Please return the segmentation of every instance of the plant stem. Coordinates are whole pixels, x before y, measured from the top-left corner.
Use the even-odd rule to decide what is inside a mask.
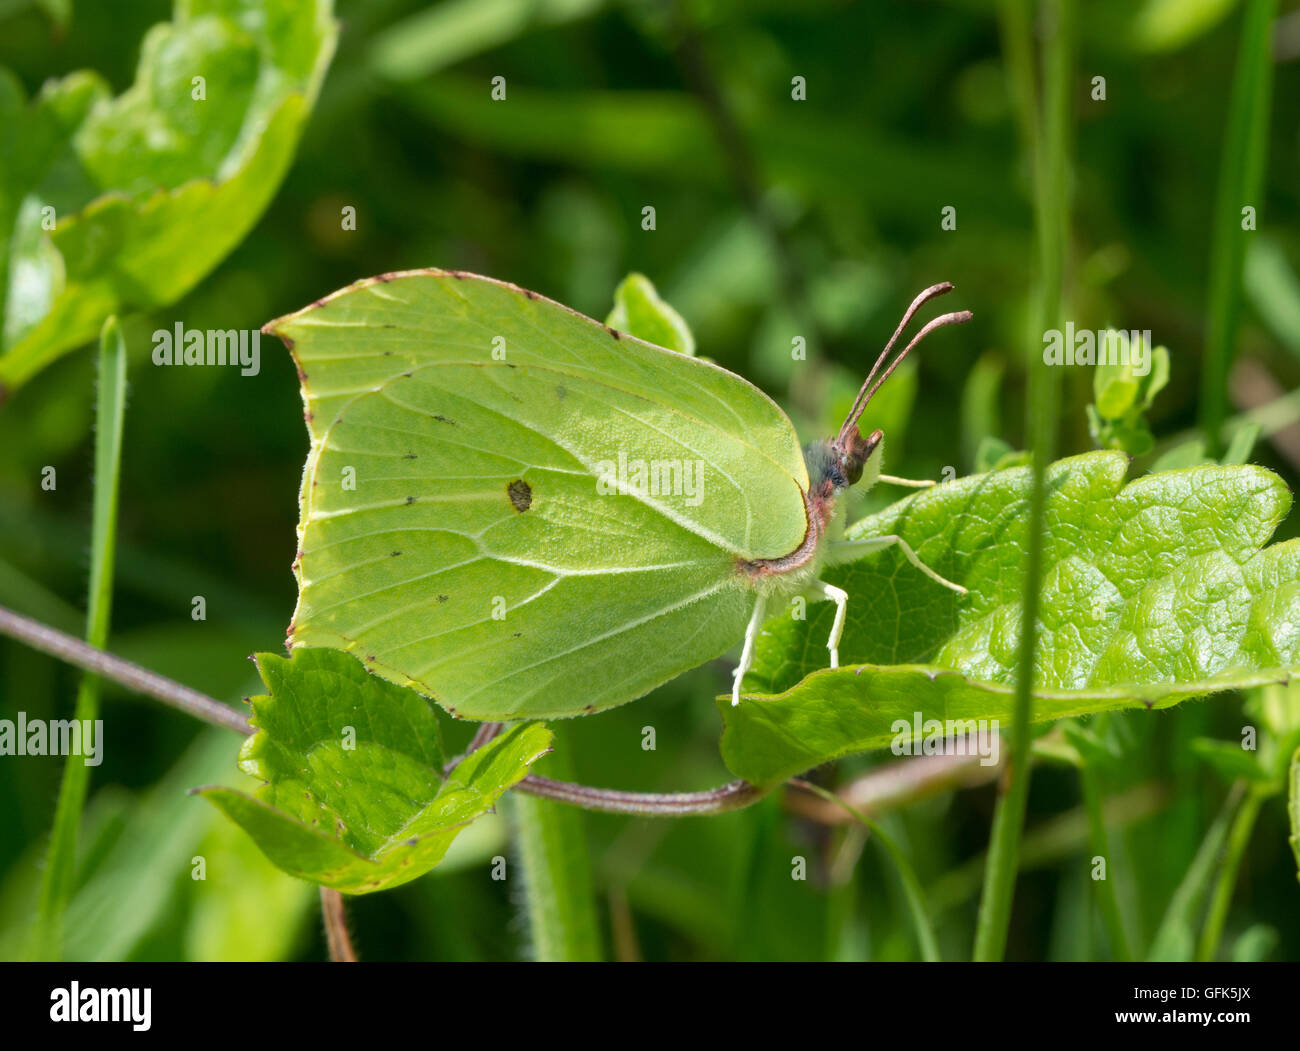
[[[680,817],[717,814],[750,806],[766,795],[766,791],[739,779],[716,788],[697,792],[671,793],[641,793],[592,787],[529,774],[517,787],[529,794],[573,805],[588,810],[622,813],[645,817]]]
[[[1218,947],[1236,883],[1238,871],[1262,804],[1269,793],[1252,787],[1237,814],[1228,837],[1226,852],[1222,863],[1198,946],[1197,959],[1201,961],[1212,961]]]
[[[115,681],[128,688],[209,723],[244,734],[253,731],[246,717],[235,709],[198,691],[82,641],[0,605],[0,633],[20,640],[37,650],[102,677]]]
[[[1207,333],[1201,389],[1201,423],[1208,456],[1215,457],[1221,453],[1221,431],[1227,404],[1227,378],[1233,352],[1239,316],[1247,238],[1254,235],[1255,222],[1246,228],[1243,208],[1253,208],[1256,222],[1262,205],[1263,176],[1267,150],[1272,78],[1271,29],[1276,10],[1276,0],[1247,0],[1230,99],[1213,217],[1208,304]]]
[[[836,801],[828,803],[800,794],[788,796],[788,808],[802,817],[822,824],[835,825],[855,820],[854,809],[846,810],[843,804],[871,813],[878,813],[907,805],[938,793],[982,785],[997,778],[1003,767],[1001,763],[985,766],[980,756],[939,754],[931,756],[918,756],[889,763],[869,771],[838,790]]]
[[[815,794],[827,801],[841,807],[873,833],[894,864],[900,879],[908,905],[914,931],[924,962],[940,962],[941,958],[922,888],[913,868],[901,850],[877,823],[839,796],[816,784],[799,779],[790,779],[789,784]]]
[[[340,891],[322,886],[320,890],[321,908],[330,960],[334,962],[359,962],[348,931],[344,898]]]
[[[125,395],[126,349],[116,318],[111,316],[103,327],[99,349],[91,556],[85,638],[90,645],[101,648],[106,644],[110,625]],[[61,954],[64,915],[74,887],[77,863],[77,836],[89,783],[90,768],[84,760],[85,740],[80,751],[66,757],[33,931],[32,954],[37,960],[58,960]],[[99,717],[101,682],[95,674],[87,674],[79,685],[74,714],[75,726],[94,727]],[[104,747],[101,733],[98,747]]]
[[[1040,357],[1031,356],[1027,407],[1029,443],[1033,456],[1026,574],[1012,731],[1012,754],[994,816],[987,869],[977,922],[974,957],[978,961],[1000,961],[1005,951],[1030,775],[1031,716],[1046,503],[1045,473],[1054,451],[1059,384],[1055,374]],[[1074,0],[1059,0],[1047,6],[1051,23],[1045,27],[1044,60],[1046,95],[1043,124],[1044,136],[1035,151],[1035,211],[1041,271],[1037,335],[1059,326],[1068,225],[1067,189],[1074,27]],[[1031,20],[1021,16],[1016,23],[1026,31]]]
[[[518,795],[511,799],[515,836],[524,872],[527,909],[534,959],[544,962],[599,962],[603,956],[582,813],[545,798]],[[567,753],[560,751],[551,758],[568,772]]]
[[[1103,808],[1104,800],[1100,774],[1086,758],[1079,772],[1084,805],[1088,819],[1090,844],[1094,855],[1102,858],[1106,866],[1105,878],[1099,880],[1094,879],[1093,884],[1109,939],[1113,959],[1127,963],[1131,958],[1116,891],[1112,859]]]
[[[220,701],[0,605],[0,633],[27,643],[33,648],[108,679],[208,723],[246,735],[254,731],[244,715]],[[516,787],[524,792],[591,810],[655,817],[678,817],[719,813],[751,805],[764,795],[766,791],[739,780],[706,791],[681,793],[640,793],[592,787],[531,775]],[[488,724],[480,730],[475,740],[492,735]]]
[[[1191,960],[1194,952],[1192,929],[1196,912],[1202,901],[1235,813],[1242,801],[1244,786],[1239,780],[1229,792],[1218,814],[1208,830],[1182,880],[1170,900],[1147,955],[1148,962],[1173,962]]]
[[[37,650],[108,679],[208,723],[246,735],[254,730],[245,716],[227,704],[0,605],[0,634],[15,638]],[[675,793],[641,793],[582,785],[531,774],[515,787],[522,792],[593,811],[666,818],[712,815],[748,807],[764,797],[769,791],[739,779],[704,791]],[[850,788],[854,803],[896,806],[935,792],[982,782],[987,778],[977,761],[964,757],[934,757],[935,761],[907,760],[867,775]],[[471,751],[499,732],[499,724],[483,724],[471,744]],[[808,814],[812,820],[829,821],[824,814]]]

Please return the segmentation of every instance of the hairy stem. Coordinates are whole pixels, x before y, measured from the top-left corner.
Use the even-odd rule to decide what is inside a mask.
[[[246,735],[254,730],[244,715],[220,701],[0,605],[0,634],[15,638],[37,650],[108,679],[211,724]],[[588,809],[645,816],[676,817],[719,813],[750,805],[765,793],[742,780],[701,792],[659,794],[630,792],[586,786],[530,775],[516,787],[531,794]],[[479,747],[500,731],[500,724],[485,724],[478,732],[471,747]]]
[[[320,890],[321,906],[330,960],[334,962],[359,962],[347,928],[347,920],[343,895],[339,891],[322,886]]]

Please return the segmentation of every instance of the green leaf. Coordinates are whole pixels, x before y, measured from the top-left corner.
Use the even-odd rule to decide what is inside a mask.
[[[987,436],[981,440],[975,457],[977,473],[1004,469],[1015,466],[1028,466],[1030,454],[1026,451],[1017,450],[1006,441],[996,436]]]
[[[1247,422],[1232,432],[1227,449],[1219,462],[1225,465],[1242,464],[1247,462],[1260,435],[1262,429],[1258,423]]]
[[[271,695],[252,699],[256,732],[242,748],[240,768],[267,781],[252,797],[229,788],[211,787],[198,790],[250,834],[271,861],[290,874],[349,893],[365,893],[399,885],[426,873],[440,861],[459,830],[477,817],[492,810],[498,798],[526,775],[528,766],[549,750],[550,732],[538,723],[516,726],[460,762],[445,780],[436,709],[421,695],[369,674],[358,660],[335,650],[299,649],[288,659],[261,653],[256,660]]]
[[[1269,771],[1264,768],[1255,753],[1244,749],[1240,743],[1227,742],[1204,738],[1192,740],[1191,747],[1192,753],[1207,763],[1229,786],[1239,778],[1255,783],[1266,784],[1272,779]]]
[[[1128,335],[1111,330],[1106,333],[1099,349],[1099,362],[1094,371],[1094,404],[1087,406],[1090,433],[1096,443],[1103,448],[1119,449],[1133,456],[1146,455],[1154,446],[1154,439],[1143,414],[1152,404],[1156,395],[1169,382],[1170,366],[1168,350],[1162,346],[1141,354],[1147,364],[1140,374],[1133,364],[1138,351],[1130,352]]]
[[[114,99],[100,77],[86,71],[48,82],[30,105],[13,76],[0,69],[0,153],[13,160],[0,169],[0,224],[9,233],[0,243],[0,386],[13,389],[58,356],[91,340],[108,314],[164,307],[191,289],[239,243],[261,215],[286,172],[335,44],[330,0],[191,0],[177,4],[174,22],[155,26],[144,39],[135,85]],[[200,100],[194,77],[204,77]]]
[[[1049,468],[1044,570],[1034,691],[1034,722],[1123,708],[1164,707],[1211,692],[1285,680],[1300,667],[1300,540],[1261,549],[1290,508],[1290,492],[1277,476],[1262,468],[1209,466],[1143,477],[1124,486],[1127,459],[1118,453],[1093,453],[1056,462]],[[827,605],[812,606],[805,621],[785,616],[768,621],[740,706],[720,703],[726,726],[721,747],[727,764],[740,778],[768,784],[836,757],[880,747],[909,736],[915,713],[925,719],[1009,720],[1019,634],[1029,470],[1018,468],[967,478],[920,492],[851,527],[848,537],[900,534],[930,568],[970,589],[961,599],[924,577],[894,548],[827,571],[825,578],[849,592],[848,616],[839,650],[843,667],[827,669],[825,645],[834,611]]]
[[[606,320],[607,325],[650,343],[693,356],[695,352],[695,342],[690,329],[683,318],[665,301],[661,299],[651,281],[642,274],[630,273],[615,290],[615,305]]]

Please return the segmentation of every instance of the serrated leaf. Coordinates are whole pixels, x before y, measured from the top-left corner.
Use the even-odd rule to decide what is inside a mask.
[[[695,342],[690,329],[681,315],[659,296],[652,282],[641,273],[631,273],[620,283],[615,292],[615,305],[605,321],[607,325],[646,341],[691,356],[695,355]]]
[[[1034,721],[1140,706],[1163,707],[1206,693],[1285,680],[1300,669],[1300,540],[1261,549],[1288,511],[1291,494],[1277,476],[1262,468],[1209,466],[1143,477],[1124,485],[1127,458],[1118,453],[1091,453],[1050,465],[1041,617],[1035,671]],[[736,775],[764,785],[832,758],[890,744],[897,719],[988,719],[1008,723],[1018,649],[1030,480],[1028,468],[1018,468],[959,480],[917,493],[850,528],[848,537],[901,534],[929,567],[970,590],[962,598],[928,580],[893,547],[823,574],[850,595],[838,670],[827,670],[825,645],[834,611],[827,603],[809,608],[807,621],[780,617],[768,622],[740,706],[722,702],[724,759]]]
[[[288,659],[261,653],[256,661],[271,694],[253,699],[253,723],[258,729],[241,750],[241,768],[267,782],[252,796],[227,788],[206,788],[199,791],[249,833],[271,862],[290,874],[350,893],[365,893],[398,885],[425,874],[440,861],[460,828],[491,809],[502,794],[526,775],[528,767],[549,749],[550,733],[540,723],[516,726],[460,762],[444,782],[442,751],[434,706],[419,694],[369,674],[358,660],[333,649],[298,649]]]
[[[331,0],[190,0],[178,3],[173,22],[154,26],[143,41],[135,85],[114,99],[100,77],[84,71],[47,83],[29,105],[14,77],[0,69],[0,152],[8,159],[0,174],[0,222],[8,233],[0,242],[0,387],[12,389],[61,354],[91,340],[108,314],[155,308],[175,301],[208,273],[240,242],[266,207],[284,175],[334,48]],[[194,98],[201,75],[203,99]]]

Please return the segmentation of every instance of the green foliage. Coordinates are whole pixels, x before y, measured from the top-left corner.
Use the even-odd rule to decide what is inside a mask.
[[[1033,706],[1035,722],[1129,707],[1165,707],[1211,692],[1283,680],[1300,668],[1300,541],[1289,541],[1260,550],[1291,506],[1289,490],[1273,473],[1254,467],[1205,467],[1151,476],[1123,485],[1127,460],[1116,453],[1094,453],[1059,461],[1048,472],[1047,532]],[[898,718],[909,726],[918,710],[924,719],[1008,719],[1018,641],[1028,468],[966,478],[916,494],[850,528],[849,537],[899,533],[931,568],[971,589],[962,599],[936,586],[891,549],[827,573],[851,597],[838,670],[825,668],[824,646],[832,611],[821,607],[805,621],[786,616],[769,622],[740,706],[718,703],[726,721],[722,753],[733,773],[757,783],[769,783],[838,756],[890,744]]]
[[[1155,443],[1145,417],[1156,396],[1169,382],[1170,368],[1168,349],[1164,347],[1133,349],[1122,355],[1122,363],[1111,363],[1103,359],[1116,356],[1109,351],[1119,337],[1113,332],[1107,332],[1104,342],[1109,346],[1099,347],[1098,356],[1104,362],[1096,366],[1093,379],[1095,401],[1087,409],[1090,433],[1095,443],[1104,448],[1121,450],[1132,456],[1143,455],[1151,450]],[[1138,354],[1149,366],[1141,376],[1134,371],[1133,357]]]
[[[365,893],[406,883],[435,867],[461,828],[492,809],[500,795],[526,775],[528,767],[549,750],[550,733],[537,723],[515,727],[461,761],[446,777],[436,710],[419,695],[368,674],[359,661],[337,651],[299,648],[287,659],[264,653],[256,659],[270,694],[253,699],[253,722],[258,728],[241,753],[241,768],[266,782],[253,796],[221,786],[202,789],[201,793],[249,833],[272,862],[288,873],[349,893]]]
[[[1042,401],[1024,380],[1043,327],[1044,237],[1068,234],[1062,314],[1082,325],[1146,325],[1174,349],[1173,378],[1147,417],[1162,452],[1202,398],[1226,399],[1226,383],[1196,383],[1205,332],[1217,348],[1231,307],[1241,316],[1227,341],[1285,392],[1300,384],[1300,246],[1290,225],[1299,67],[1268,54],[1275,18],[1237,0],[1091,0],[1076,7],[1078,60],[1065,95],[1067,126],[1049,129],[1031,102],[1056,4],[1049,0],[924,5],[726,4],[613,4],[595,0],[336,0],[342,41],[290,170],[262,183],[275,204],[157,228],[161,285],[172,291],[208,258],[223,260],[163,311],[147,287],[109,287],[111,266],[72,233],[146,208],[75,201],[48,239],[93,281],[66,294],[105,296],[47,334],[89,341],[121,292],[124,335],[138,349],[154,327],[249,328],[360,276],[418,266],[462,267],[501,276],[600,318],[624,273],[646,272],[692,327],[702,353],[761,386],[809,438],[832,433],[910,293],[948,278],[977,317],[958,340],[927,343],[867,408],[887,433],[887,472],[934,479],[1027,464],[1026,408]],[[1040,725],[1024,839],[1005,874],[1015,886],[1008,953],[1036,961],[1120,956],[1104,892],[1113,892],[1131,958],[1144,958],[1233,783],[1251,786],[1232,812],[1190,909],[1179,895],[1177,958],[1295,959],[1299,956],[1300,752],[1253,708],[1291,689],[1267,686],[1155,712],[1134,709]],[[281,637],[295,589],[288,573],[304,441],[289,363],[263,340],[264,372],[253,381],[215,369],[133,369],[111,648],[149,667],[227,701],[260,690],[246,655]],[[103,704],[111,748],[90,775],[62,950],[65,959],[321,959],[316,887],[276,870],[241,829],[184,789],[214,780],[253,791],[230,761],[231,735],[149,707],[108,683]],[[651,822],[619,815],[582,816],[596,911],[617,959],[918,960],[911,893],[857,829],[810,810],[806,792],[776,790],[758,805],[717,818]],[[93,484],[94,356],[53,358],[0,412],[0,601],[74,634],[82,632]],[[129,92],[150,24],[167,16],[168,0],[114,4],[0,1],[0,98],[38,100],[0,123],[0,245],[36,276],[53,261],[21,206],[43,153],[25,135],[30,124],[77,127],[78,76],[41,87],[75,69]],[[534,922],[563,919],[562,901],[522,906],[504,814],[474,820],[431,875],[354,909],[365,959],[502,960],[526,954]],[[933,784],[934,797],[858,795],[926,767],[882,751],[827,763],[815,778],[838,798],[858,799],[914,869],[944,958],[970,954],[995,786]],[[582,783],[665,792],[714,787],[721,777],[714,706],[732,663],[722,658],[680,675],[640,703],[564,723],[563,749]],[[0,762],[0,957],[28,952],[62,762]],[[1246,417],[1263,428],[1224,426],[1227,455],[1199,440],[1138,461],[1138,472],[1253,460],[1300,484],[1287,431],[1300,406],[1294,394]],[[0,639],[0,708],[53,718],[71,715],[78,676],[15,643]],[[1086,370],[1062,371],[1063,412],[1043,411],[1067,454],[1088,448]],[[1270,785],[1235,764],[1244,722],[1260,728],[1259,764],[1280,754],[1292,803],[1265,798],[1252,829],[1247,803]],[[1034,156],[1069,157],[1068,194],[1035,208]],[[850,614],[906,625],[877,586],[852,596]],[[238,78],[241,53],[214,34],[215,83]],[[688,39],[722,109],[709,104],[680,64]],[[463,749],[475,727],[444,719],[448,754]],[[824,631],[807,638],[807,667],[825,675]],[[250,149],[264,150],[281,125],[245,124]],[[1246,248],[1244,305],[1232,303],[1236,247]],[[41,284],[8,311],[44,317]],[[511,883],[488,879],[489,858],[508,852]],[[158,203],[202,196],[203,172]],[[850,520],[896,498],[879,486]],[[809,857],[809,880],[788,878],[794,853]],[[647,723],[659,732],[658,752],[635,747]],[[1087,879],[1088,859],[1107,856],[1107,880]],[[1248,834],[1236,894],[1229,858]],[[57,492],[37,486],[43,465],[58,467]],[[194,595],[207,596],[208,621],[188,617]],[[807,76],[807,101],[790,99],[793,74]],[[340,230],[340,206],[356,206],[356,230]],[[491,99],[488,82],[506,77],[509,102]],[[658,229],[639,228],[645,204],[657,206]],[[1243,204],[1255,206],[1258,230],[1241,230]],[[940,226],[939,204],[956,208],[956,230]],[[916,572],[886,552],[900,585]],[[194,856],[208,858],[207,880],[191,878]],[[791,359],[792,338],[806,337],[807,360]],[[1225,92],[1225,69],[1250,88]],[[188,93],[193,70],[170,71]],[[1151,92],[1153,74],[1179,91]],[[1277,537],[1296,536],[1294,513]]]
[[[264,210],[286,172],[330,58],[335,40],[331,0],[179,0],[174,22],[156,26],[144,39],[135,85],[114,99],[102,77],[85,71],[47,82],[29,105],[13,75],[0,68],[0,145],[7,160],[0,174],[0,242],[0,390],[17,386],[59,355],[91,340],[108,314],[159,307],[175,301],[211,271],[244,237]]]
[[[606,319],[606,324],[650,343],[693,356],[695,352],[695,341],[690,329],[680,314],[661,298],[650,280],[641,274],[631,273],[623,280],[615,291],[615,305]]]

